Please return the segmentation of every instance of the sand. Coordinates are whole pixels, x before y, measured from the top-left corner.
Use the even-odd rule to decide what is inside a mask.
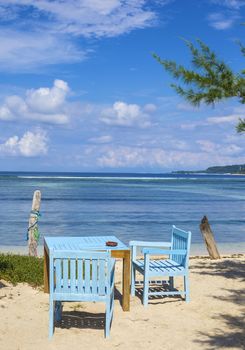
[[[111,331],[110,339],[104,339],[104,305],[99,303],[64,303],[63,321],[56,327],[52,340],[48,340],[48,295],[39,290],[24,284],[12,286],[1,280],[0,289],[0,350],[57,349],[61,350],[82,349],[130,349],[157,349],[245,349],[245,255],[235,255],[216,261],[211,261],[206,258],[194,258],[190,260],[190,274],[191,302],[187,303],[178,297],[169,297],[151,300],[148,307],[144,308],[139,297],[131,298],[131,312],[123,312],[119,300],[120,294],[116,293],[114,316]],[[117,261],[116,289],[121,290],[121,262]],[[177,285],[181,286],[181,279],[177,281]]]

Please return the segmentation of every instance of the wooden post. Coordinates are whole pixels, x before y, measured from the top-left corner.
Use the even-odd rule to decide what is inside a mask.
[[[216,243],[214,238],[213,233],[209,224],[208,219],[206,216],[204,216],[200,224],[200,229],[204,239],[208,251],[211,259],[220,259],[220,255],[217,248]]]
[[[131,261],[130,254],[130,250],[113,250],[112,248],[111,255],[114,258],[122,258],[123,260],[122,289],[122,305],[123,311],[130,311],[130,267]]]
[[[36,190],[33,195],[32,208],[29,219],[28,234],[28,236],[29,256],[37,256],[37,248],[38,242],[35,236],[35,232],[37,229],[37,224],[38,216],[40,208],[41,196],[41,192],[38,190]]]

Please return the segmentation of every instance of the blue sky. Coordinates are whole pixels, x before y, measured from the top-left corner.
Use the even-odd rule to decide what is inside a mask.
[[[198,37],[207,44],[237,72],[244,68],[244,58],[240,53],[237,41],[245,41],[245,30],[241,23],[245,22],[245,0],[239,0],[86,0],[0,0],[0,171],[80,171],[161,172],[184,169],[203,169],[209,166],[244,163],[245,136],[236,133],[235,126],[239,117],[244,117],[245,107],[234,100],[225,101],[213,107],[200,106],[197,110],[175,94],[169,85],[173,80],[152,57],[153,51],[163,58],[173,59],[183,64],[189,65],[190,55],[181,37],[193,41]]]

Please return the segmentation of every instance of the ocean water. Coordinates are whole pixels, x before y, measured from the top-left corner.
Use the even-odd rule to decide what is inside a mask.
[[[0,246],[22,246],[26,244],[26,235],[29,215],[34,190],[39,189],[42,194],[39,228],[41,235],[40,244],[44,235],[55,236],[61,235],[74,236],[101,235],[115,235],[126,243],[130,240],[169,240],[171,233],[171,225],[175,225],[186,230],[192,230],[192,243],[199,243],[203,241],[199,228],[200,221],[203,215],[207,215],[217,242],[226,243],[236,243],[245,242],[245,176],[187,174],[136,174],[48,173],[8,173],[0,172]]]

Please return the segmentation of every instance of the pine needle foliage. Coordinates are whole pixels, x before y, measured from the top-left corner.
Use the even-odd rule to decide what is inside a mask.
[[[239,122],[236,127],[238,133],[245,132],[245,119],[241,119],[240,117]]]
[[[183,84],[171,84],[171,87],[181,96],[194,106],[199,106],[201,102],[209,105],[213,105],[219,101],[230,98],[237,97],[240,103],[245,104],[245,70],[239,73],[235,73],[225,62],[218,58],[214,52],[203,42],[197,38],[197,43],[196,47],[191,41],[184,40],[192,55],[191,64],[192,62],[193,69],[188,69],[182,65],[177,64],[175,61],[162,59],[154,53],[153,56],[164,68],[168,72],[176,79],[180,81]],[[236,128],[238,132],[245,132],[245,119],[240,119]],[[245,56],[245,47],[240,44],[241,53]]]

